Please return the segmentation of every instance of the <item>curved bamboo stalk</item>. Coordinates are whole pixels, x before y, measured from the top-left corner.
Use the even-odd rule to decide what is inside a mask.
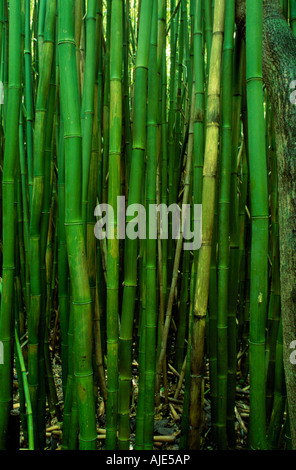
[[[26,403],[27,427],[28,431],[28,438],[29,450],[34,450],[34,425],[32,412],[31,401],[28,383],[27,377],[27,373],[23,356],[19,340],[17,329],[15,327],[15,341],[17,354],[20,366],[20,370],[22,377],[24,392],[25,399]]]

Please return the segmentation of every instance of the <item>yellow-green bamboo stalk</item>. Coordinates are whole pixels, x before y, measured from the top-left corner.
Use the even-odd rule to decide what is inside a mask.
[[[225,0],[215,0],[213,34],[207,101],[206,132],[205,153],[204,160],[202,205],[203,209],[202,224],[202,243],[199,254],[192,331],[191,368],[191,376],[189,428],[188,445],[189,449],[198,449],[200,444],[200,429],[202,418],[202,395],[204,348],[206,316],[208,303],[211,257],[213,229],[214,223],[215,198],[220,122],[220,101],[221,67],[224,28],[225,6]]]

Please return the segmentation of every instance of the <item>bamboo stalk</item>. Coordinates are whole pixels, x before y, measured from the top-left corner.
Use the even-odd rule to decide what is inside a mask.
[[[118,319],[119,300],[118,296],[119,282],[119,254],[118,223],[117,216],[115,215],[114,220],[114,226],[109,228],[114,231],[114,238],[108,239],[107,270],[107,362],[108,366],[107,371],[108,378],[107,383],[107,432],[106,449],[116,449],[117,417],[117,408],[119,415],[119,446],[126,437],[122,432],[122,428],[120,425],[121,415],[126,411],[121,409],[121,395],[118,396],[118,332],[119,328]],[[110,105],[109,146],[109,171],[108,194],[108,202],[112,207],[115,214],[117,214],[117,198],[120,192],[121,150],[122,122],[122,43],[123,39],[122,32],[122,10],[123,6],[121,0],[112,1],[111,20],[110,70]]]
[[[219,236],[218,279],[218,311],[217,330],[218,338],[217,342],[218,346],[217,358],[218,362],[218,407],[217,438],[218,448],[223,449],[227,448],[226,418],[227,416],[227,396],[228,348],[228,340],[227,336],[228,326],[227,316],[228,310],[229,266],[229,242],[230,208],[231,156],[232,132],[232,79],[234,16],[234,2],[232,1],[227,3],[225,11],[225,32],[223,50],[222,91],[222,124],[221,137],[222,141],[221,158],[220,183],[219,208]]]
[[[146,147],[146,113],[148,64],[152,14],[153,3],[149,0],[142,0],[139,27],[139,33],[137,54],[135,76],[135,81],[133,119],[133,141],[129,191],[128,204],[130,206],[141,201],[141,197],[144,173],[144,158]],[[125,442],[130,433],[129,418],[130,386],[131,378],[131,354],[132,336],[137,280],[137,239],[125,238],[124,281],[123,298],[119,342],[119,390],[122,414],[121,425],[125,428]],[[132,217],[127,217],[126,223],[131,223]]]
[[[33,187],[30,221],[30,283],[31,287],[30,298],[30,310],[28,320],[28,338],[29,342],[28,349],[28,375],[34,420],[38,415],[38,388],[42,383],[38,368],[38,362],[41,352],[39,345],[39,340],[42,304],[41,261],[40,230],[41,230],[41,217],[44,194],[45,174],[45,160],[44,156],[45,144],[46,114],[46,105],[49,89],[54,46],[54,35],[56,8],[56,0],[51,0],[46,6],[46,20],[44,33],[42,33],[44,40],[39,38],[39,75],[35,117],[34,144]],[[39,428],[34,426],[36,448],[38,448],[38,440]]]
[[[166,315],[159,356],[157,364],[156,377],[156,394],[159,395],[162,365],[166,354],[168,336],[171,323],[173,303],[174,299],[176,286],[178,278],[178,272],[180,261],[183,244],[183,233],[180,233],[180,237],[177,241],[171,285],[167,304]],[[185,173],[184,190],[182,201],[182,205],[186,205],[188,203],[192,165],[193,143],[193,134],[194,112],[195,88],[195,84],[192,88],[191,109],[190,126],[188,146],[188,150]]]
[[[266,449],[265,367],[264,363],[265,355],[265,334],[267,299],[267,266],[268,244],[268,197],[266,159],[263,103],[262,60],[262,37],[263,1],[247,0],[246,11],[246,67],[247,89],[248,121],[248,139],[249,157],[252,228],[251,263],[250,323],[250,400],[249,445],[255,449]]]
[[[82,158],[81,132],[78,81],[77,83],[74,31],[74,12],[75,2],[71,0],[66,0],[63,4],[59,3],[59,45],[60,83],[62,109],[64,120],[65,160],[65,222],[67,249],[72,290],[72,304],[74,324],[74,370],[76,395],[78,407],[79,427],[79,449],[95,449],[96,445],[95,418],[95,407],[93,389],[92,350],[92,316],[91,299],[85,251],[85,244],[82,221],[82,182],[81,178]],[[70,115],[71,121],[65,118]]]
[[[146,265],[145,269],[146,281],[146,301],[145,324],[145,394],[144,423],[143,429],[144,437],[143,448],[150,451],[153,447],[154,416],[155,398],[155,375],[156,353],[157,300],[156,291],[156,259],[157,243],[156,238],[148,238],[146,241]],[[154,64],[157,60],[157,1],[154,0],[151,33],[148,76],[148,94],[147,117],[147,153],[146,176],[146,207],[147,227],[151,222],[149,212],[150,207],[156,203],[156,184],[157,162],[157,135],[158,113],[159,85],[159,76],[158,71]],[[153,223],[157,226],[157,219]]]
[[[32,411],[31,402],[26,370],[23,356],[19,340],[17,329],[15,327],[15,340],[18,358],[20,365],[20,369],[22,377],[23,382],[24,392],[26,403],[27,426],[28,428],[28,438],[29,450],[34,450],[34,425]]]
[[[204,159],[202,204],[203,208],[202,227],[202,245],[199,252],[192,332],[191,369],[190,410],[189,421],[190,427],[188,441],[188,449],[195,449],[199,447],[200,441],[200,428],[202,420],[202,395],[205,323],[208,300],[209,288],[211,255],[214,218],[215,196],[218,150],[220,105],[219,107],[220,97],[221,65],[222,55],[225,9],[225,2],[221,0],[216,0],[213,31],[213,37],[209,78],[207,106],[206,131],[205,154]]]
[[[1,300],[0,329],[0,340],[3,345],[4,364],[0,364],[0,380],[1,384],[0,391],[0,449],[6,449],[7,430],[9,415],[12,399],[12,379],[13,349],[12,345],[14,331],[13,326],[14,311],[13,304],[15,257],[15,238],[14,205],[15,167],[18,148],[18,129],[20,102],[21,70],[20,56],[21,40],[21,7],[20,0],[12,0],[10,4],[9,17],[10,24],[9,33],[9,75],[7,116],[2,183],[3,248],[3,257],[2,276],[3,282]]]

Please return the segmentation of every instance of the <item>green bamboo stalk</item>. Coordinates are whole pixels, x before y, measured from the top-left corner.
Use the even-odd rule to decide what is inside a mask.
[[[9,19],[8,6],[5,2],[4,28],[3,49],[3,72],[4,94],[4,106],[2,106],[3,110],[3,123],[4,135],[6,130],[7,111],[8,101],[8,91],[9,69],[9,65],[8,61],[9,51],[8,52],[9,46],[9,34],[8,23]]]
[[[61,115],[60,126],[58,161],[59,170],[58,177],[58,258],[58,274],[59,284],[58,289],[59,311],[60,319],[61,341],[62,376],[63,395],[65,400],[68,369],[68,346],[67,342],[68,332],[69,313],[68,294],[68,268],[67,253],[65,229],[65,165],[64,142],[64,127]]]
[[[31,74],[32,66],[31,41],[30,34],[30,0],[26,0],[25,11],[25,37],[24,58],[25,76],[24,74],[25,81],[24,90],[26,113],[26,127],[27,149],[28,178],[29,190],[29,199],[30,205],[32,200],[33,184],[33,111],[32,107],[33,101],[32,78]]]
[[[176,79],[175,75],[176,53],[175,33],[177,20],[174,17],[175,0],[171,0],[170,5],[171,24],[170,31],[170,75],[169,98],[168,123],[167,124],[166,134],[167,146],[163,153],[162,172],[161,180],[162,188],[162,193],[161,202],[167,204],[168,200],[172,201],[171,191],[172,181],[172,167],[173,141],[174,135],[173,131],[174,119],[175,85]],[[168,262],[168,250],[171,243],[167,240],[162,240],[161,244],[162,252],[162,265],[163,299],[164,306],[166,304],[168,279],[168,272],[170,273]],[[167,186],[169,183],[169,196],[167,193]],[[163,140],[163,147],[164,145],[164,138]]]
[[[281,4],[284,16],[285,16],[286,20],[288,20],[288,0],[281,0]]]
[[[180,87],[182,72],[183,42],[182,25],[184,24],[181,16],[180,33],[178,30],[179,15],[171,23],[171,36],[170,40],[171,56],[169,101],[170,99],[168,117],[168,202],[170,206],[174,202],[174,193],[179,190],[173,186],[173,182],[175,159],[175,155],[179,155],[179,149],[180,141],[176,124],[180,109],[179,108],[177,113],[174,107],[179,105],[179,100],[176,104],[176,92],[178,97],[180,94]],[[164,272],[164,291],[166,296],[170,281],[173,264],[173,241],[170,235],[172,230],[171,226],[172,222],[170,217],[169,222],[169,237],[164,247],[164,260],[167,266]],[[177,50],[177,40],[179,40],[179,64],[181,63],[181,71],[179,66],[179,72],[176,78]],[[172,17],[175,5],[175,0],[171,0],[170,9]]]
[[[79,94],[79,99],[81,99],[81,91],[83,87],[81,83],[82,78],[81,75],[81,50],[80,50],[83,32],[82,33],[83,13],[83,9],[85,5],[85,1],[81,0],[75,0],[75,33],[76,55],[76,60],[77,74]]]
[[[296,33],[296,0],[290,0],[290,26],[294,34]]]
[[[238,35],[235,39],[234,52],[234,81],[233,106],[235,110],[233,124],[237,130],[237,134],[241,134],[241,121],[240,116],[242,112],[243,135],[241,135],[241,146],[239,152],[237,161],[239,202],[238,205],[238,243],[239,249],[238,260],[239,278],[238,282],[239,284],[238,291],[239,299],[242,299],[244,294],[246,275],[246,235],[247,219],[246,209],[248,190],[248,174],[247,151],[247,134],[246,111],[245,94],[242,102],[242,83],[243,69],[242,65],[245,63],[244,56],[244,43]],[[239,301],[238,314],[238,341],[242,339],[243,323],[244,303]],[[238,137],[233,136],[233,141],[238,147]],[[233,158],[233,168],[234,166],[234,156]],[[236,87],[235,83],[239,84]],[[233,182],[235,181],[233,175]]]
[[[32,49],[32,59],[34,56],[34,60],[32,60],[32,67],[34,72],[33,79],[33,87],[34,89],[37,82],[38,66],[38,41],[36,40],[33,42]],[[33,14],[32,17],[32,30],[31,32],[32,38],[37,38],[38,34],[38,13],[37,0],[34,0]]]
[[[212,32],[213,26],[212,9],[211,0],[204,0],[205,7],[205,34],[206,38],[207,56],[207,63],[206,61],[207,66],[206,69],[208,74],[209,70],[211,53],[212,41]]]
[[[249,331],[250,309],[250,278],[251,256],[251,239],[250,241],[251,227],[250,214],[249,210],[250,204],[249,184],[248,152],[248,129],[247,106],[246,80],[243,80],[242,87],[241,108],[244,136],[244,140],[245,154],[243,162],[246,174],[245,176],[246,180],[244,184],[248,185],[245,189],[246,195],[244,210],[246,214],[245,226],[245,265],[241,268],[245,270],[245,283],[243,296],[245,300],[243,311],[243,322],[241,340],[241,347],[244,352],[241,363],[241,377],[240,382],[244,383],[248,376],[249,370]],[[244,78],[246,75],[246,62],[243,58],[243,69],[242,74]],[[242,44],[244,51],[246,47]]]
[[[268,230],[268,200],[265,137],[263,105],[262,66],[262,35],[263,5],[262,1],[247,0],[246,7],[246,67],[247,89],[249,158],[252,229],[251,264],[250,333],[250,401],[249,446],[254,449],[266,449],[265,380],[265,330],[266,324],[267,290]]]
[[[17,329],[15,327],[15,339],[16,349],[18,360],[20,365],[20,369],[23,386],[26,405],[27,424],[28,432],[28,438],[29,450],[34,450],[34,425],[32,411],[29,389],[25,364],[18,335]]]
[[[228,335],[229,339],[228,344],[228,379],[227,392],[228,396],[227,411],[227,423],[228,443],[230,448],[234,448],[236,440],[234,426],[234,411],[236,380],[236,356],[237,352],[236,339],[236,319],[238,288],[239,268],[239,223],[238,190],[238,164],[237,164],[239,149],[241,129],[240,115],[241,111],[242,70],[244,56],[244,50],[241,45],[241,39],[239,38],[235,41],[233,72],[232,125],[231,178],[230,189],[231,193],[230,198],[230,244],[229,267],[228,316]]]
[[[47,309],[50,304],[50,280],[46,278],[48,277],[46,258],[48,242],[48,237],[52,229],[51,222],[51,205],[54,200],[52,196],[53,192],[53,157],[54,129],[56,94],[56,89],[55,78],[56,74],[55,59],[55,53],[53,58],[48,95],[45,129],[44,152],[44,192],[42,209],[40,221],[40,265],[42,308],[43,314],[40,319],[40,331],[39,340],[41,345],[48,341],[44,337],[48,334],[46,323],[49,322]],[[44,362],[47,359],[46,363],[49,364],[48,356],[49,352],[45,344],[44,348],[41,346],[40,357],[40,372],[43,382],[46,380],[44,374],[45,369]],[[39,411],[39,416],[45,413],[46,402],[45,392],[43,396],[39,393],[40,406],[43,411]],[[51,382],[50,389],[54,388]]]
[[[122,0],[113,0],[111,12],[111,33],[110,56],[110,113],[109,136],[109,168],[108,201],[114,212],[114,226],[108,225],[108,229],[114,230],[114,237],[108,240],[107,269],[107,388],[107,402],[106,449],[116,449],[117,423],[117,408],[119,413],[119,448],[125,447],[126,436],[123,428],[120,424],[120,421],[126,419],[125,410],[121,409],[122,395],[118,394],[118,345],[119,277],[119,248],[117,210],[117,198],[120,194],[121,154],[122,124],[122,44],[123,40],[122,31],[123,22],[122,18],[123,12]]]
[[[207,108],[205,154],[204,160],[202,204],[203,208],[202,227],[202,245],[200,249],[198,261],[198,271],[196,285],[192,331],[191,370],[190,405],[188,448],[195,449],[199,447],[200,441],[200,429],[202,414],[202,387],[205,329],[205,322],[207,309],[209,289],[212,240],[214,220],[215,196],[218,149],[220,108],[219,104],[220,98],[221,67],[223,40],[225,8],[225,1],[216,0],[213,31],[213,37],[208,89]]]
[[[94,331],[95,350],[94,354],[97,367],[95,370],[96,386],[100,387],[100,392],[105,404],[107,400],[107,393],[102,348],[101,315],[102,309],[100,301],[98,297],[97,275],[98,271],[97,264],[97,244],[94,232],[95,221],[93,215],[93,209],[96,205],[97,201],[98,189],[99,167],[101,164],[101,144],[98,139],[101,139],[101,128],[99,115],[101,117],[101,97],[102,89],[99,90],[99,74],[101,73],[102,53],[101,49],[102,43],[102,5],[100,1],[100,6],[97,2],[96,15],[96,39],[97,49],[101,52],[96,56],[95,71],[94,100],[94,112],[92,138],[92,144],[90,166],[90,176],[88,192],[87,223],[87,257],[91,294],[93,305]]]
[[[164,58],[163,52],[164,46],[166,39],[166,16],[167,2],[164,0],[160,0],[158,3],[158,24],[157,51],[157,61],[158,67],[157,65],[158,72],[160,72],[163,58]]]
[[[74,375],[73,352],[74,329],[73,322],[74,324],[73,313],[73,305],[71,303],[69,316],[68,335],[67,342],[68,346],[67,377],[67,384],[65,392],[63,415],[63,433],[62,450],[77,450],[78,421],[77,416],[77,402],[75,394],[75,379]]]
[[[2,52],[3,41],[4,19],[5,16],[4,9],[5,8],[4,1],[2,1],[0,7],[0,51]]]
[[[34,138],[33,189],[30,222],[30,278],[31,288],[30,309],[28,321],[28,336],[29,340],[28,353],[28,375],[34,420],[37,416],[37,409],[39,378],[38,368],[39,326],[41,315],[42,297],[41,284],[41,261],[40,232],[41,216],[44,194],[45,172],[45,161],[44,156],[45,140],[46,118],[46,107],[51,73],[54,45],[54,38],[56,7],[56,0],[50,0],[46,6],[46,19],[44,35],[44,41],[42,47],[42,56],[39,56],[39,69],[40,73],[38,83],[37,99],[36,104]],[[36,448],[38,448],[38,427],[34,426]]]
[[[186,355],[185,376],[185,388],[181,426],[180,450],[185,450],[188,448],[187,444],[188,440],[189,420],[189,410],[190,388],[190,367],[191,345],[192,322],[193,316],[194,292],[195,282],[194,269],[194,265],[192,262],[190,281],[190,297],[189,310],[188,333],[188,342]]]
[[[183,255],[182,270],[183,275],[182,279],[180,295],[179,319],[178,323],[176,343],[176,357],[175,359],[176,369],[180,374],[183,365],[185,354],[185,344],[187,324],[187,306],[189,295],[189,291],[190,273],[189,269],[190,263],[190,254],[189,250],[186,250]]]
[[[177,285],[180,262],[183,244],[183,233],[182,230],[177,241],[172,276],[172,280],[167,304],[165,322],[163,330],[160,352],[157,363],[156,378],[156,392],[158,395],[160,388],[160,384],[162,367],[166,354],[168,337],[172,318],[172,311],[175,294],[175,290]],[[189,200],[189,193],[192,174],[193,143],[194,131],[194,114],[195,92],[195,82],[193,81],[190,118],[189,132],[187,156],[186,162],[184,182],[184,190],[182,200],[182,205],[188,204]]]
[[[97,274],[96,259],[96,240],[94,233],[95,221],[93,215],[93,209],[96,205],[97,187],[97,179],[98,175],[97,168],[97,128],[96,109],[94,115],[93,128],[92,147],[90,161],[90,172],[88,192],[88,201],[86,219],[86,235],[87,257],[87,262],[92,305],[93,320],[95,320],[97,304],[96,303],[96,290],[97,286],[96,279]],[[99,383],[98,369],[94,368],[95,387],[97,388]],[[98,348],[101,349],[101,344],[96,344],[98,338],[94,336],[95,344],[95,348],[94,355]]]
[[[194,62],[195,84],[195,92],[196,90],[195,102],[194,140],[194,155],[193,190],[193,198],[195,204],[200,204],[202,200],[202,174],[204,154],[204,128],[205,108],[204,85],[204,54],[203,50],[204,42],[204,38],[202,28],[202,1],[196,0],[195,4],[194,21]],[[197,260],[198,250],[194,254],[195,266],[197,266]]]
[[[146,259],[145,240],[140,240],[139,265],[139,312],[137,320],[138,326],[138,336],[137,340],[138,344],[138,360],[139,364],[138,368],[139,382],[139,389],[137,405],[136,429],[135,450],[143,450],[144,442],[144,430],[145,408],[145,384],[146,380],[145,373],[146,332],[145,330],[146,326],[146,300],[147,296],[146,281],[147,277],[146,272]]]
[[[23,380],[20,367],[20,363],[18,357],[16,349],[16,341],[15,343],[14,350],[15,358],[15,363],[18,382],[18,388],[20,408],[19,410],[22,429],[24,441],[27,443],[28,441],[28,429],[26,411],[26,403],[24,391]],[[15,289],[16,293],[15,312],[15,326],[19,332],[20,324],[19,317],[21,312],[19,312],[19,303],[17,295],[17,289],[18,291],[17,284]]]
[[[20,161],[22,201],[23,221],[23,235],[24,239],[25,261],[25,285],[23,285],[25,303],[28,307],[29,303],[30,290],[29,277],[29,207],[29,203],[27,195],[27,180],[25,156],[24,147],[24,143],[23,114],[21,110],[20,114],[19,131],[19,149]]]
[[[226,421],[227,411],[227,382],[228,360],[228,340],[227,336],[228,324],[227,318],[228,308],[229,266],[229,253],[230,191],[231,165],[232,131],[232,74],[233,52],[234,8],[234,0],[227,3],[225,11],[225,28],[223,50],[222,91],[222,122],[221,137],[222,141],[220,179],[219,212],[219,250],[218,273],[218,318],[217,322],[218,346],[218,351],[217,355],[218,363],[218,398],[217,444],[219,449],[227,449],[227,443]]]
[[[188,84],[188,96],[191,96],[192,88],[192,73],[190,59],[190,49],[188,21],[187,2],[184,0],[181,1],[182,5],[182,15],[183,23],[184,45],[184,59],[186,71],[186,75]]]
[[[194,25],[194,60],[195,68],[196,96],[195,101],[196,105],[194,131],[194,163],[193,186],[193,195],[194,203],[198,204],[202,204],[203,168],[204,161],[205,111],[205,81],[206,77],[204,63],[204,51],[207,41],[211,41],[212,28],[212,24],[208,24],[209,18],[204,18],[206,22],[205,30],[209,29],[209,35],[203,30],[203,6],[205,6],[205,13],[208,6],[204,2],[199,0],[195,5]],[[217,378],[217,336],[216,332],[217,324],[217,296],[216,253],[214,249],[211,264],[212,267],[211,272],[212,281],[210,281],[211,291],[210,300],[212,303],[209,309],[209,339],[208,343],[209,353],[210,372],[211,394],[211,410],[213,427],[216,423],[217,397]],[[198,261],[199,251],[194,251],[194,287],[195,289]]]
[[[97,260],[97,307],[94,320],[97,365],[99,376],[101,376],[101,370],[103,376],[101,384],[101,393],[104,399],[105,404],[106,406],[107,392],[105,380],[104,362],[105,344],[106,344],[105,337],[105,313],[106,315],[105,300],[106,296],[105,291],[105,282],[102,261],[102,255],[99,241],[97,241],[97,252],[96,256]],[[97,48],[98,52],[97,63],[97,116],[97,149],[98,153],[97,172],[97,190],[98,200],[102,201],[102,142],[103,90],[103,34],[102,36],[103,21],[102,0],[99,0],[97,7],[97,37],[98,43]]]
[[[144,158],[146,147],[146,117],[147,83],[149,50],[150,40],[153,3],[149,0],[142,0],[141,8],[135,78],[133,121],[133,143],[129,190],[128,205],[141,202],[141,196],[144,172]],[[119,342],[119,384],[120,406],[121,413],[119,434],[124,433],[125,446],[128,442],[130,433],[129,416],[130,391],[131,377],[131,354],[133,323],[135,304],[137,281],[137,239],[126,238],[125,243],[124,276],[124,283],[123,298]],[[127,217],[127,223],[131,223],[132,217]]]
[[[154,415],[155,397],[155,374],[156,352],[156,335],[157,313],[156,282],[156,257],[157,243],[156,238],[146,238],[146,267],[145,265],[146,277],[145,285],[146,293],[146,308],[144,333],[145,337],[145,397],[144,420],[144,450],[153,450]],[[157,128],[158,118],[159,78],[158,69],[154,66],[157,59],[157,0],[154,0],[149,57],[148,80],[147,130],[147,152],[146,175],[146,207],[147,227],[151,221],[149,215],[149,209],[151,205],[156,204],[156,182],[157,160]],[[155,228],[157,224],[157,220],[155,220]]]
[[[37,38],[38,42],[38,62],[40,65],[42,58],[44,40],[44,30],[46,22],[46,0],[40,0],[40,2],[38,2],[38,34]]]
[[[72,303],[74,322],[74,364],[75,390],[77,394],[79,425],[79,448],[89,450],[96,449],[96,428],[92,362],[92,316],[91,299],[85,252],[85,242],[83,233],[82,214],[82,181],[81,177],[82,161],[82,151],[79,96],[76,68],[74,31],[74,9],[75,5],[73,0],[65,0],[62,5],[59,1],[59,53],[61,104],[64,120],[65,162],[65,224],[67,248],[70,275],[72,290]],[[66,118],[71,115],[71,120]]]
[[[103,157],[102,178],[102,182],[103,186],[102,191],[102,197],[101,202],[106,204],[108,197],[108,189],[107,182],[108,166],[109,144],[109,126],[110,96],[110,51],[111,29],[111,12],[112,4],[110,0],[107,0],[107,10],[106,14],[107,18],[106,33],[106,49],[104,61],[104,89],[103,120]]]
[[[130,170],[132,147],[131,120],[130,103],[130,88],[129,84],[130,80],[129,59],[130,37],[130,27],[129,23],[130,9],[129,0],[127,0],[126,5],[123,5],[123,85],[124,101],[123,116],[124,126],[125,148],[125,193],[128,194],[128,190]]]
[[[157,191],[157,205],[161,203],[167,205],[168,160],[168,137],[167,132],[168,128],[167,121],[167,71],[166,50],[164,47],[161,75],[161,149],[162,151],[158,157]],[[167,257],[167,240],[160,240],[160,219],[158,216],[158,254],[158,262],[159,296],[159,319],[157,344],[158,350],[157,355],[158,357],[163,329],[165,313],[166,297],[167,275],[167,265],[166,261]],[[166,381],[165,373],[166,373],[165,363],[163,369],[164,377],[164,381]]]
[[[13,323],[14,315],[13,304],[15,257],[15,233],[14,210],[14,175],[18,146],[18,127],[20,104],[21,68],[21,50],[21,7],[20,0],[11,0],[10,4],[9,15],[10,26],[9,31],[9,85],[5,142],[3,174],[2,180],[3,248],[3,256],[2,277],[3,281],[1,301],[0,326],[0,340],[3,344],[4,364],[0,364],[0,445],[0,449],[6,449],[7,427],[12,401],[12,372],[13,350]]]
[[[94,39],[96,32],[96,0],[91,0],[87,2],[86,25],[86,47],[85,70],[82,99],[82,136],[83,158],[83,218],[84,224],[86,223],[87,203],[90,167],[90,163],[92,143],[92,136],[94,117],[94,100],[95,80],[96,66],[95,68],[96,54],[96,42]]]

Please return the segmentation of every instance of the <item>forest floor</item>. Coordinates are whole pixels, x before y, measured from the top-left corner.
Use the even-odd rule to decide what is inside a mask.
[[[179,379],[178,372],[174,369],[172,360],[168,360],[167,386],[167,393],[161,388],[161,404],[155,411],[154,440],[154,450],[166,451],[171,450],[180,450],[180,441],[184,391],[184,383],[176,399],[175,392]],[[236,443],[236,450],[245,450],[247,445],[247,433],[249,413],[249,386],[247,382],[243,388],[237,387],[236,392],[235,421]],[[212,434],[209,374],[209,367],[206,363],[204,405],[205,403],[202,450],[215,450]],[[47,406],[46,425],[46,450],[61,450],[62,432],[56,416],[50,413]],[[132,396],[130,413],[131,435],[131,442],[130,449],[134,449],[136,425],[136,411],[138,391],[138,365],[135,359],[133,363]],[[97,415],[98,449],[104,449],[106,432],[106,417],[103,399],[99,397]],[[53,374],[61,411],[63,407],[61,368],[61,362],[58,350],[52,356]],[[14,413],[18,414],[20,410],[19,395],[17,387],[17,380],[14,380]],[[20,423],[20,449],[27,448]]]

